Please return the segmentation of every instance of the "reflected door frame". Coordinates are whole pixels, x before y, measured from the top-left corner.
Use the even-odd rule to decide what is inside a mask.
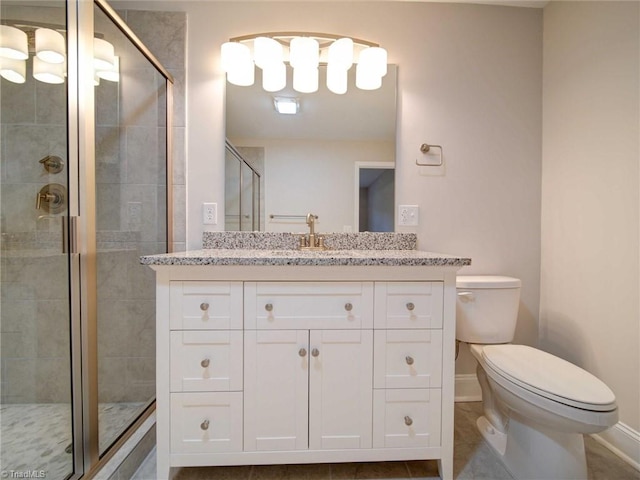
[[[395,170],[396,165],[395,162],[375,162],[359,161],[355,163],[354,188],[354,232],[359,232],[360,202],[360,169],[374,169]]]

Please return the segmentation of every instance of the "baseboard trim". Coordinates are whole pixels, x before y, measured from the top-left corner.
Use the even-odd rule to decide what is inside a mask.
[[[455,402],[462,402],[481,401],[482,399],[481,389],[475,374],[456,374],[455,379]]]
[[[622,422],[619,422],[609,429],[598,434],[591,435],[594,439],[606,447],[634,468],[640,471],[640,432],[636,431]]]

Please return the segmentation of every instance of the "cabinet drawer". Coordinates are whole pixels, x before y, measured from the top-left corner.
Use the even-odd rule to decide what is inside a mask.
[[[242,390],[243,348],[242,330],[226,331],[210,331],[174,331],[170,333],[171,350],[170,354],[171,362],[171,392],[218,391]]]
[[[443,282],[376,282],[375,287],[375,328],[379,329],[390,328],[406,329],[417,328],[428,328],[437,329],[442,328],[443,316]]]
[[[374,398],[373,409],[374,413],[373,448],[435,447],[441,446],[441,389],[391,389],[389,390],[374,390]]]
[[[247,282],[245,286],[245,329],[348,329],[373,328],[373,282],[307,282],[303,283],[275,282]]]
[[[374,330],[374,388],[432,388],[441,386],[442,368],[442,330]]]
[[[242,282],[175,281],[170,283],[170,326],[172,330],[200,330],[223,329],[242,329]]]
[[[171,393],[171,453],[201,453],[234,452],[242,451],[242,392],[221,392],[217,393]]]

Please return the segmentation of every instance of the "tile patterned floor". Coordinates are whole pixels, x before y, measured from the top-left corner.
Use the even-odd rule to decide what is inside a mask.
[[[71,413],[69,404],[5,404],[0,407],[0,471],[5,472],[43,471],[46,479],[55,480],[64,479],[72,470],[72,454],[66,450],[71,443]],[[101,450],[113,441],[145,404],[141,403],[111,403],[99,405],[100,443]]]
[[[262,466],[216,467],[182,468],[176,476],[176,480],[306,480],[371,479],[401,480],[412,479],[439,479],[435,461],[413,461],[408,462],[351,463],[345,464],[282,465]],[[455,411],[455,439],[454,472],[455,478],[461,480],[513,480],[476,429],[475,422],[481,412],[481,402],[471,403],[457,403]],[[640,473],[617,457],[590,437],[586,437],[587,456],[589,472],[589,480],[640,480]],[[156,480],[155,469],[155,448],[131,480]]]

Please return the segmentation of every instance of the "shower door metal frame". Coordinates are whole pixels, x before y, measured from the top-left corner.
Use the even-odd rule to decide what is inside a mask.
[[[67,0],[68,42],[68,94],[69,208],[70,224],[76,227],[69,234],[69,243],[78,247],[70,255],[71,276],[72,382],[74,450],[74,474],[70,479],[89,478],[98,472],[131,435],[137,426],[143,423],[155,410],[155,401],[151,402],[143,414],[100,456],[99,445],[97,326],[97,243],[95,147],[95,101],[93,75],[94,8],[98,6],[166,79],[166,171],[167,223],[166,238],[168,252],[173,251],[172,164],[171,158],[172,146],[173,77],[160,63],[113,9],[103,0]]]

